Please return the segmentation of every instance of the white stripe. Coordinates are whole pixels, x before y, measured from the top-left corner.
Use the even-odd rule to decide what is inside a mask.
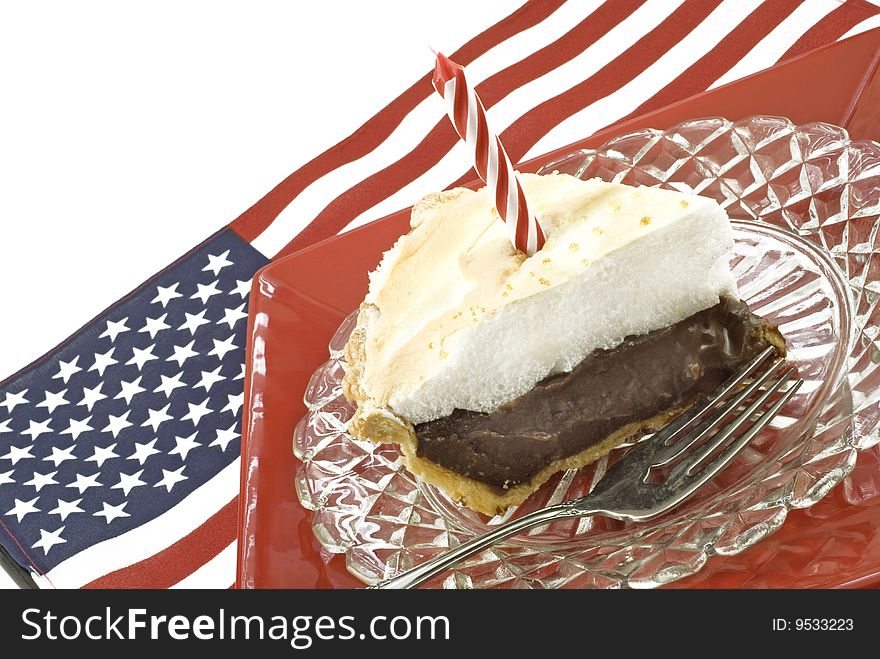
[[[194,589],[201,588],[226,589],[233,584],[236,572],[237,548],[237,541],[233,541],[217,555],[181,581],[170,587],[175,589],[190,588]]]
[[[252,244],[265,255],[273,256],[308,224],[334,199],[348,188],[410,152],[442,117],[441,106],[433,94],[409,113],[391,135],[370,153],[336,169],[312,183],[300,194]],[[489,50],[468,66],[468,75],[475,84],[514,62],[555,41],[602,4],[600,0],[565,3],[546,19]]]
[[[525,157],[529,158],[581,139],[633,111],[669,84],[685,70],[711,50],[753,10],[760,4],[759,0],[744,0],[740,2],[726,2],[719,6],[693,30],[629,83],[558,124],[531,148]]]
[[[581,53],[564,64],[515,90],[487,111],[492,125],[504,129],[536,105],[565,91],[594,73],[614,59],[662,22],[680,5],[683,0],[649,0]],[[470,165],[469,155],[462,144],[457,144],[437,164],[424,174],[353,220],[344,230],[349,230],[412,204],[426,193],[441,189],[466,171]],[[468,76],[473,71],[469,65]]]
[[[874,28],[880,27],[880,15],[876,15],[857,24],[840,38],[844,39]]]
[[[453,123],[453,127],[457,130],[457,127],[454,120],[455,112],[455,98],[457,86],[456,78],[453,77],[445,83],[443,100],[446,106],[446,111],[448,116]]]
[[[467,100],[467,120],[466,140],[471,150],[475,152],[477,139],[478,107],[476,93],[472,85],[466,84]]]
[[[535,224],[531,219],[535,217],[534,214],[530,214],[529,219],[527,238],[527,255],[533,255],[537,250],[537,233]]]
[[[710,86],[710,90],[774,65],[785,52],[808,30],[826,15],[838,7],[839,3],[833,0],[808,0],[798,7],[763,39],[732,68]]]
[[[453,77],[446,82],[444,86],[444,92],[443,99],[447,107],[446,106],[447,115],[454,121],[455,96],[456,86],[456,79]]]
[[[493,135],[490,135],[489,140],[489,155],[487,167],[487,179],[490,181],[497,179],[498,165],[499,154],[498,153],[498,144],[497,137]]]
[[[48,578],[42,575],[36,573],[32,571],[31,576],[35,583],[38,589],[45,590],[55,589],[56,587]]]
[[[161,515],[121,535],[91,546],[64,561],[45,575],[58,588],[78,588],[100,577],[148,558],[162,551],[187,535],[210,518],[238,494],[240,485],[240,458],[237,458],[213,478],[191,493],[174,507]]]
[[[515,182],[516,180],[516,174],[508,158],[505,153],[506,168],[507,172],[507,199],[506,220],[513,238],[512,242],[515,244],[515,237],[518,219],[517,206],[518,202]]]
[[[576,57],[541,77],[515,90],[501,103],[493,107],[493,118],[508,127],[521,117],[525,110],[568,90],[596,73],[609,63],[620,58],[623,53],[658,26],[683,4],[683,0],[651,0]],[[733,26],[725,26],[725,31]],[[735,2],[721,4],[739,4]]]

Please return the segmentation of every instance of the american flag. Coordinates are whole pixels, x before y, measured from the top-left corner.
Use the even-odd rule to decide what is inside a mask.
[[[80,331],[61,348],[0,389],[0,434],[0,522],[12,555],[51,585],[78,586],[129,583],[125,570],[145,570],[141,563],[155,558],[233,501],[238,490],[245,331],[250,280],[267,259],[226,229],[151,280]],[[194,572],[199,565],[180,565],[169,559],[161,569],[169,578]]]
[[[222,231],[108,309],[54,351],[0,385],[0,545],[43,586],[228,586],[233,583],[246,313],[250,280],[257,269],[268,261],[412,204],[420,195],[474,178],[466,148],[456,136],[430,84],[430,57],[426,57],[425,74],[355,132],[296,171]],[[880,7],[866,0],[627,0],[569,2],[531,0],[451,53],[477,85],[492,122],[514,162],[560,147],[609,125],[736,79],[831,42],[880,25]]]

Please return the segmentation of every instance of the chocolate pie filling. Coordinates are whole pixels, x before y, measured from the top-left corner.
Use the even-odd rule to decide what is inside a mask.
[[[750,312],[744,302],[723,297],[719,304],[667,328],[627,339],[614,349],[591,352],[572,372],[547,377],[525,394],[489,414],[459,410],[446,417],[415,426],[418,455],[455,472],[500,489],[525,482],[549,464],[580,452],[628,424],[642,421],[693,400],[698,395],[709,393],[768,345],[768,335],[775,336],[774,344],[783,345],[776,328]]]

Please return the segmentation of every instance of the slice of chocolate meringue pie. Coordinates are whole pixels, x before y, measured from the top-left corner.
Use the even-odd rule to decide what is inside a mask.
[[[557,471],[587,465],[635,435],[661,427],[770,344],[784,356],[785,342],[776,328],[751,313],[738,296],[729,265],[734,235],[726,214],[712,199],[673,191],[581,180],[564,174],[522,175],[521,183],[548,240],[532,258],[515,250],[486,190],[456,189],[427,196],[413,208],[410,232],[401,237],[370,276],[370,286],[346,351],[345,396],[358,407],[349,427],[353,436],[400,445],[406,469],[473,509],[491,515],[521,502]]]

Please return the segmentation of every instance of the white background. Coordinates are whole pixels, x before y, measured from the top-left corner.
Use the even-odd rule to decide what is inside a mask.
[[[0,293],[0,380],[30,363],[140,283],[248,208],[291,172],[348,135],[434,65],[429,45],[450,52],[522,3],[451,0],[430,4],[389,0],[365,2],[131,2],[79,1],[0,3]]]
[[[429,45],[449,53],[522,3],[449,0],[429,4],[391,0],[363,2],[221,1],[31,1],[0,4],[0,380],[39,357],[130,290],[245,210],[295,169],[351,133],[434,65]],[[0,586],[8,579],[0,569]]]

